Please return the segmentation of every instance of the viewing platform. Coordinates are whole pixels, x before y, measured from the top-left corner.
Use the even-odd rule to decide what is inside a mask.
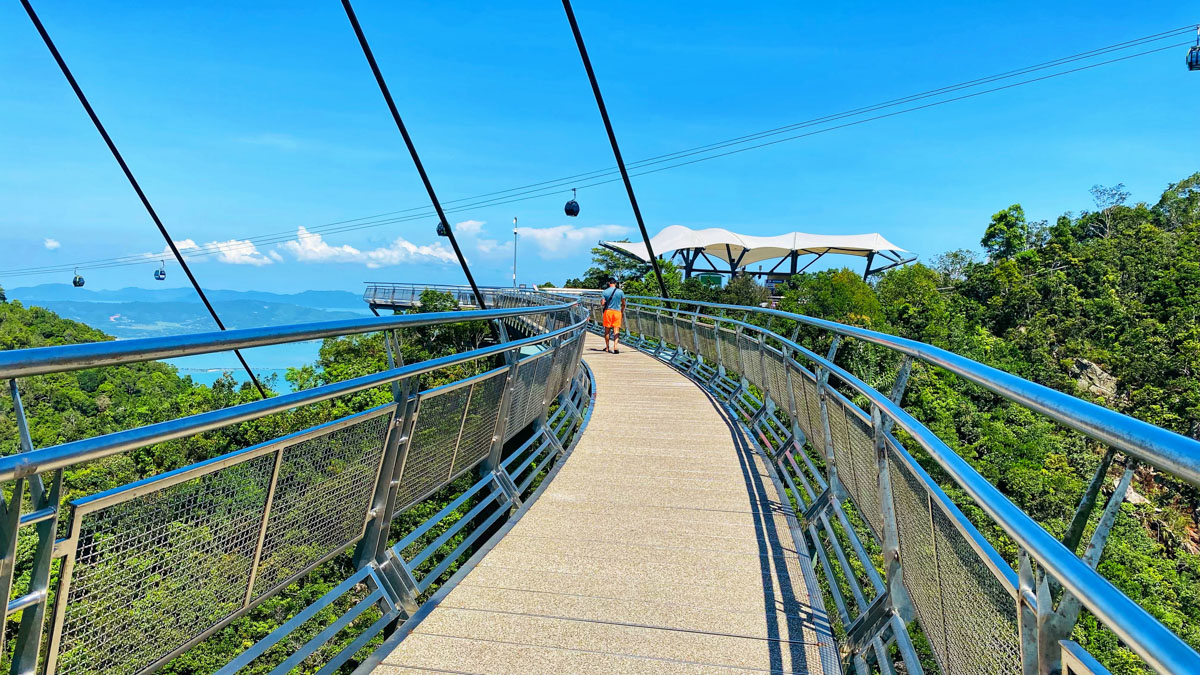
[[[590,334],[583,353],[596,382],[597,401],[584,436],[535,503],[458,584],[411,632],[400,631],[383,647],[377,673],[404,673],[428,670],[479,673],[704,673],[749,671],[824,674],[839,672],[837,651],[808,554],[797,551],[793,533],[800,525],[777,494],[777,480],[723,405],[680,372],[653,357],[628,348],[617,354],[604,353],[601,338]]]
[[[767,308],[630,296],[619,355],[603,352],[596,296],[493,287],[481,293],[488,310],[423,311],[309,324],[0,351],[0,378],[7,379],[20,451],[0,459],[6,502],[0,516],[0,587],[9,588],[8,616],[20,625],[0,651],[17,674],[150,673],[187,660],[206,639],[239,646],[204,668],[222,675],[252,670],[282,675],[298,668],[317,673],[771,673],[1104,675],[1109,671],[1070,637],[1083,611],[1151,671],[1200,673],[1200,655],[1096,569],[1136,468],[1143,463],[1194,485],[1200,484],[1199,442],[931,346],[878,332]],[[383,365],[304,389],[86,438],[35,447],[20,396],[25,378],[266,345],[349,336],[387,357]],[[915,363],[945,371],[1109,449],[1074,511],[1079,533],[1060,539],[1030,517],[902,405]],[[216,456],[107,489],[64,494],[64,470],[149,447],[168,448],[214,430],[258,428],[253,442],[222,442]],[[476,332],[461,350],[405,364],[404,341],[449,324]],[[882,354],[871,384],[843,365],[839,351],[849,341]],[[387,302],[419,302],[423,287],[391,285]]]

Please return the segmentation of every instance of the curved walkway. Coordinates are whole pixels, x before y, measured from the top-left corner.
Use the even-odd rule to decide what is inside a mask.
[[[549,672],[568,674],[795,672],[817,675],[841,672],[808,556],[797,553],[773,483],[762,461],[716,401],[681,373],[651,356],[626,348],[618,355],[604,353],[602,340],[590,334],[584,355],[596,379],[597,399],[588,429],[551,484],[514,527],[374,671],[381,674],[437,672],[519,674]]]

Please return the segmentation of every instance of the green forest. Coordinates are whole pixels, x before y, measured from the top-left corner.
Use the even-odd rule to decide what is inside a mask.
[[[258,393],[248,384],[239,385],[228,372],[210,388],[178,375],[175,367],[155,361],[22,378],[19,387],[34,447],[45,447],[258,400]],[[383,386],[361,392],[65,469],[63,503],[273,439],[392,401],[392,392]],[[330,590],[353,572],[349,552],[327,562],[165,666],[162,672],[184,674],[213,672]],[[0,289],[0,349],[6,350],[111,340],[111,336],[37,307],[6,300]],[[387,358],[380,332],[325,340],[316,363],[288,370],[287,377],[294,390],[305,389],[387,369]],[[409,364],[477,348],[487,334],[487,324],[470,322],[405,330],[401,335],[401,357]],[[361,591],[325,610],[254,662],[246,672],[266,673],[335,618],[335,610],[344,612]],[[399,538],[442,508],[474,480],[468,475],[395,519],[390,539]],[[36,538],[32,527],[21,528],[14,578],[14,597],[28,587]],[[17,453],[19,444],[12,397],[0,396],[0,454]],[[353,639],[353,631],[367,626],[380,614],[370,611],[302,667],[301,672],[316,672],[322,663]],[[437,371],[422,377],[421,388],[429,388],[476,373],[481,364],[473,363]],[[418,313],[458,309],[451,295],[427,290]],[[1,665],[6,669],[21,614],[16,613],[5,624],[7,652]],[[60,518],[60,536],[64,536],[65,513]]]
[[[1010,205],[978,225],[983,253],[953,251],[864,280],[848,268],[795,276],[783,286],[780,308],[921,340],[1192,437],[1200,433],[1200,173],[1169,186],[1155,203],[1130,203],[1124,188],[1093,188],[1093,205],[1050,221],[1030,221],[1019,204]],[[1063,536],[1078,500],[1106,449],[935,368],[915,368],[903,405],[1051,532]],[[26,378],[19,384],[35,447],[44,447],[255,400],[258,393],[226,376],[211,387],[201,386],[162,363],[145,363]],[[1103,574],[1194,646],[1200,647],[1200,531],[1197,527],[1198,490],[1148,467],[1139,467],[1133,483],[1137,498],[1125,502],[1099,568]],[[384,387],[183,439],[158,444],[70,469],[65,474],[66,502],[391,401]],[[345,578],[349,563],[341,557],[312,573],[168,665],[164,673],[209,673]],[[107,335],[42,309],[4,300],[0,290],[0,350],[112,339]],[[386,362],[381,336],[374,334],[326,340],[316,364],[290,370],[286,377],[297,390],[381,370]],[[405,334],[402,349],[406,363],[476,347],[486,334],[484,325],[465,324],[418,329]],[[665,265],[672,296],[755,306],[768,299],[767,290],[745,276],[720,289],[682,278],[679,269]],[[645,268],[597,248],[593,267],[566,285],[595,287],[610,274],[623,280],[628,294],[655,295],[656,284]],[[1143,664],[1085,614],[1074,637],[1116,673],[1145,672]],[[852,341],[839,351],[838,362],[883,390],[894,375],[895,360]],[[952,489],[928,457],[918,457],[1005,557],[1015,559],[1015,548],[964,495]],[[11,454],[19,449],[12,399],[0,396],[0,453]],[[411,528],[447,502],[441,494],[398,518],[396,529]],[[32,540],[22,535],[15,585],[17,592],[28,584]],[[420,311],[453,309],[452,298],[430,293]],[[316,632],[316,628],[276,647],[267,656],[278,657]],[[427,377],[426,386],[460,378],[466,372],[446,372]],[[1108,491],[1123,468],[1119,459],[1108,473]],[[19,614],[4,625],[11,644]],[[805,335],[819,349],[822,337]],[[267,657],[255,673],[270,670]]]
[[[1131,203],[1123,186],[1092,188],[1093,205],[1077,213],[1064,213],[1053,222],[1029,220],[1020,204],[1009,205],[980,225],[982,254],[967,250],[952,251],[863,280],[860,273],[845,268],[797,275],[779,287],[778,308],[923,341],[1194,438],[1200,436],[1200,179],[1200,172],[1167,187],[1155,203]],[[941,370],[916,366],[903,401],[905,407],[1050,532],[1063,538],[1077,504],[1106,450],[1078,434]],[[1100,572],[1194,647],[1200,648],[1200,530],[1197,526],[1198,488],[1140,465],[1099,566]],[[768,300],[768,291],[749,276],[736,277],[722,289],[685,279],[669,261],[664,270],[672,297],[755,306]],[[623,281],[627,295],[658,295],[657,284],[648,268],[597,247],[591,269],[566,284],[597,288],[609,275]],[[1115,673],[1142,673],[1150,670],[1085,612],[1073,636]],[[881,391],[888,391],[899,360],[877,348],[850,340],[838,353],[837,362]],[[1016,547],[929,459],[917,452],[918,459],[1009,561],[1016,560]],[[811,330],[801,332],[801,342],[822,353],[830,339]],[[1119,456],[1107,475],[1104,494],[1110,494],[1124,467]],[[776,321],[775,331],[792,330]]]

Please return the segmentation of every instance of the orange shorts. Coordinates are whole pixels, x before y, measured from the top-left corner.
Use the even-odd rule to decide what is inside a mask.
[[[609,309],[604,311],[603,318],[603,328],[612,328],[616,330],[620,330],[622,322],[622,311]]]

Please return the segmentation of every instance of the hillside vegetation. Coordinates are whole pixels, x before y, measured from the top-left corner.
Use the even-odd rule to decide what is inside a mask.
[[[174,367],[157,361],[36,376],[19,380],[19,388],[34,447],[41,448],[258,400],[258,395],[250,385],[238,385],[228,373],[209,388],[179,375]],[[64,503],[255,444],[392,401],[388,387],[375,388],[197,435],[123,453],[64,470]],[[163,673],[211,673],[333,588],[353,572],[347,553],[319,567],[167,665]],[[0,288],[0,351],[112,340],[111,336],[43,309],[7,300]],[[289,370],[287,377],[293,389],[305,389],[387,369],[386,355],[381,333],[326,339],[316,363]],[[486,324],[475,322],[413,329],[403,332],[401,353],[407,364],[477,348],[487,333]],[[246,672],[265,673],[324,627],[334,616],[330,608],[254,662]],[[452,500],[460,484],[417,505],[393,522],[393,540]],[[21,529],[14,581],[14,596],[28,587],[36,538],[32,527]],[[19,442],[12,397],[0,395],[0,456],[19,452]],[[489,364],[479,363],[444,369],[423,377],[425,389],[457,379]],[[419,313],[458,309],[450,295],[427,290]],[[305,672],[315,672],[324,660],[354,638],[352,634],[335,640],[311,658]],[[3,626],[8,654],[0,654],[0,668],[6,668],[21,615],[11,615]],[[57,565],[51,583],[51,596],[57,582]],[[379,615],[368,613],[364,619],[373,620]],[[65,505],[59,525],[65,525]]]
[[[998,211],[982,229],[983,256],[962,249],[885,273],[866,283],[849,268],[794,276],[783,289],[781,309],[917,339],[1191,437],[1200,437],[1200,172],[1167,188],[1156,203],[1128,204],[1124,188],[1092,188],[1096,207],[1076,215],[1067,213],[1052,222],[1030,222],[1018,203]],[[1060,538],[1065,534],[1075,508],[1106,448],[945,372],[918,365],[910,381],[903,405],[1022,508]],[[1190,643],[1200,648],[1200,536],[1197,526],[1198,488],[1144,466],[1137,468],[1130,498],[1124,503],[1099,568],[1104,575]],[[890,387],[899,359],[851,339],[838,353],[838,362],[884,392]],[[739,278],[720,291],[686,280],[668,263],[672,296],[757,306],[767,292],[748,278]],[[1075,636],[1117,674],[1148,672],[1139,660],[1085,614]],[[1006,558],[1015,562],[1016,547],[926,456],[916,455]],[[628,294],[657,295],[657,285],[644,268],[633,274],[622,268]],[[801,341],[822,352],[828,344],[828,335],[802,330]],[[596,265],[582,280],[603,278],[609,253],[597,251]],[[1125,468],[1119,457],[1106,475],[1106,495]],[[774,330],[791,330],[776,320]]]

